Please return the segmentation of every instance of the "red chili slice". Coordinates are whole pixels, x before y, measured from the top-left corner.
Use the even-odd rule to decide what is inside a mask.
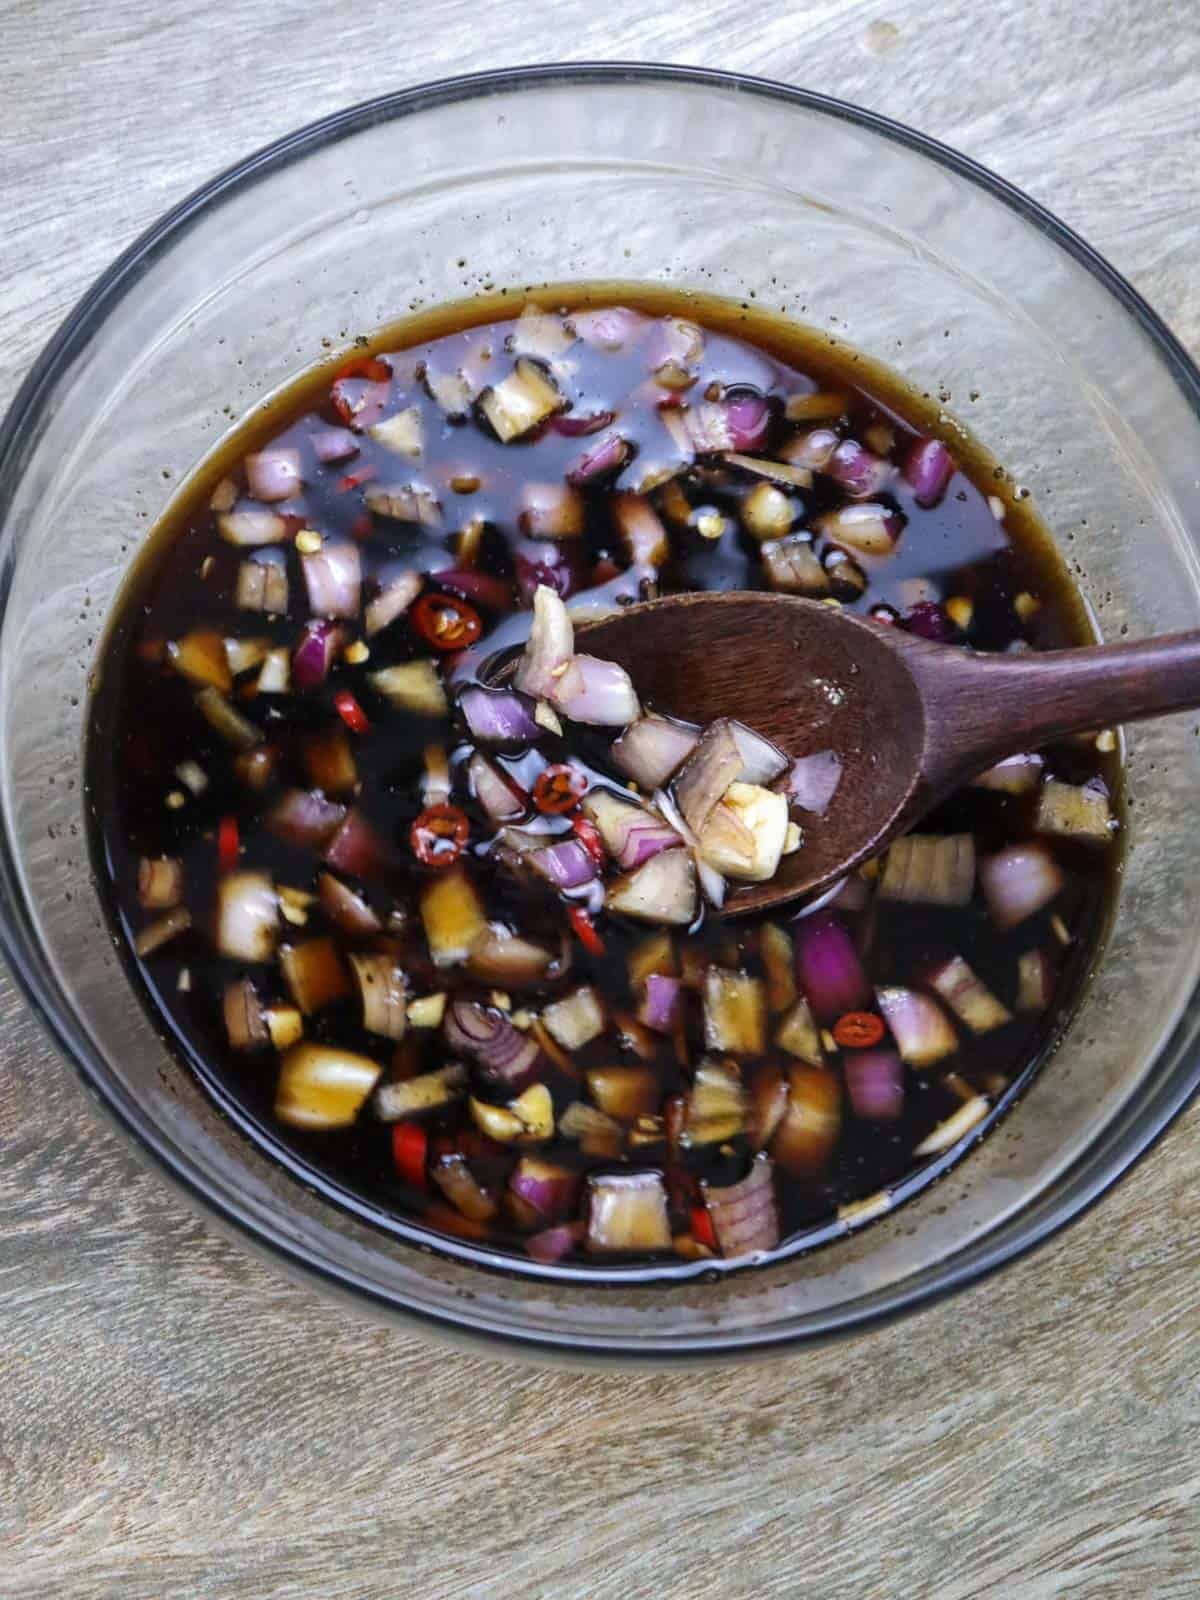
[[[232,871],[238,864],[240,848],[239,826],[236,818],[230,814],[221,818],[218,830],[218,853],[219,871],[224,872]]]
[[[882,1019],[873,1013],[861,1011],[844,1013],[833,1026],[832,1033],[836,1043],[843,1048],[864,1049],[878,1044],[884,1036],[885,1029]]]
[[[373,479],[378,476],[378,469],[375,465],[368,463],[361,467],[341,477],[336,484],[338,492],[348,492]]]
[[[704,1205],[696,1205],[691,1208],[691,1232],[697,1243],[711,1250],[717,1249],[717,1243],[710,1214]]]
[[[568,764],[560,763],[547,766],[536,779],[533,790],[534,803],[541,812],[552,815],[563,814],[573,809],[588,789],[588,780],[581,770]]]
[[[460,808],[452,804],[443,803],[426,808],[414,821],[410,830],[410,842],[414,853],[423,864],[438,868],[449,867],[460,857],[469,839],[469,819]]]
[[[418,634],[435,649],[446,652],[462,649],[478,640],[482,633],[482,623],[478,612],[467,602],[452,596],[427,591],[415,601],[409,613],[410,622]]]
[[[574,932],[585,948],[594,955],[601,956],[605,955],[605,945],[596,930],[590,915],[580,907],[570,907],[568,913],[569,919]]]
[[[596,865],[602,869],[607,865],[608,857],[599,831],[589,819],[581,815],[576,815],[571,820],[572,829]]]
[[[364,734],[369,730],[370,724],[368,718],[351,691],[341,690],[334,695],[334,704],[344,723],[355,733]]]
[[[425,1129],[416,1124],[400,1122],[393,1126],[392,1145],[394,1164],[401,1179],[411,1187],[422,1189],[426,1187],[426,1162],[428,1150],[428,1137]]]

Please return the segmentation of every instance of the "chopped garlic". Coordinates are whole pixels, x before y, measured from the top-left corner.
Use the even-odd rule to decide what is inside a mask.
[[[850,1227],[860,1226],[887,1213],[891,1207],[891,1195],[885,1190],[881,1190],[872,1195],[840,1206],[837,1213],[839,1219]]]
[[[194,761],[189,760],[181,763],[175,769],[177,777],[193,795],[199,795],[206,789],[209,781],[203,769]]]
[[[990,1102],[985,1095],[976,1095],[940,1124],[915,1148],[914,1155],[921,1156],[939,1153],[947,1149],[963,1137],[987,1115]]]
[[[496,989],[491,992],[489,998],[491,1004],[497,1008],[506,1012],[511,1011],[512,1007],[511,996],[503,991]]]
[[[727,524],[725,519],[718,511],[701,514],[696,520],[696,530],[707,540],[719,540],[725,532]]]
[[[368,661],[370,654],[369,647],[362,641],[356,640],[346,647],[343,653],[344,660],[350,665],[358,665]]]
[[[1117,735],[1114,729],[1109,728],[1101,731],[1095,739],[1095,747],[1098,752],[1107,754],[1114,752],[1117,748]]]
[[[168,809],[173,810],[181,809],[186,804],[186,797],[180,790],[172,790],[165,796],[165,803]]]
[[[782,853],[784,855],[794,853],[802,846],[802,834],[798,825],[793,821],[789,821],[787,827]]]
[[[988,505],[995,519],[1000,522],[1003,522],[1006,511],[1005,501],[994,495],[988,497]]]
[[[563,732],[563,726],[557,714],[549,703],[544,700],[539,700],[536,705],[534,713],[534,721],[539,725],[555,735],[561,736]]]
[[[1017,595],[1014,601],[1014,608],[1020,620],[1024,623],[1029,623],[1037,615],[1041,608],[1041,602],[1026,590]]]
[[[417,1028],[436,1028],[442,1024],[446,1007],[447,999],[445,993],[436,993],[410,1002],[407,1008],[407,1017],[410,1024]]]
[[[301,554],[310,555],[318,553],[322,547],[322,539],[320,534],[316,529],[304,528],[297,533],[295,543],[297,549]]]
[[[1056,938],[1065,946],[1071,944],[1071,934],[1061,916],[1056,913],[1052,916],[1050,926]]]
[[[974,610],[973,602],[967,596],[953,596],[945,602],[945,609],[948,615],[958,628],[965,632],[970,628]]]

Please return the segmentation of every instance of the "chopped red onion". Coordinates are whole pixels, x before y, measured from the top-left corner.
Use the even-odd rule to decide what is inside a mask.
[[[680,979],[667,975],[652,973],[645,979],[645,995],[638,1012],[638,1019],[647,1027],[659,1033],[668,1034],[672,1032],[680,1016],[683,996],[683,985]]]
[[[621,350],[632,344],[647,325],[647,319],[642,315],[627,308],[618,306],[598,310],[572,313],[571,321],[579,337],[593,347],[608,351]]]
[[[986,987],[963,958],[955,955],[929,973],[927,981],[956,1015],[975,1033],[982,1034],[1004,1025],[1012,1019],[1008,1010]]]
[[[656,371],[665,365],[693,369],[703,356],[705,343],[703,332],[696,324],[681,318],[667,317],[656,320],[647,347],[647,362]]]
[[[836,752],[830,749],[813,753],[795,760],[784,780],[785,790],[791,803],[818,816],[823,816],[834,796],[841,780],[843,769],[842,763]]]
[[[644,789],[650,791],[660,789],[695,749],[701,732],[696,725],[649,713],[630,725],[611,746],[611,754],[614,764]]]
[[[341,630],[326,621],[311,621],[306,623],[292,655],[292,673],[297,690],[306,691],[316,688],[324,682],[333,664],[341,639]]]
[[[833,429],[822,427],[799,434],[785,445],[780,454],[791,464],[819,471],[825,470],[839,443],[839,436]]]
[[[595,725],[624,727],[640,716],[640,704],[628,673],[617,663],[585,654],[577,654],[570,661],[565,672],[556,681],[550,699],[555,708],[574,721]]]
[[[923,438],[915,441],[906,458],[902,473],[912,487],[917,504],[926,508],[934,506],[941,500],[956,469],[956,463],[946,446],[939,439]]]
[[[904,1085],[903,1066],[899,1055],[893,1050],[881,1048],[848,1052],[844,1059],[843,1072],[850,1103],[856,1115],[865,1119],[877,1121],[894,1120],[901,1115],[904,1103]]]
[[[669,428],[672,414],[680,420],[689,449],[701,455],[726,451],[735,447],[726,407],[716,402],[702,401],[682,411],[673,413],[667,408],[660,414]]]
[[[610,433],[586,450],[568,470],[566,475],[568,484],[575,486],[593,483],[604,475],[617,471],[630,457],[631,447],[628,441],[618,433]]]
[[[878,492],[892,476],[893,469],[890,463],[875,455],[855,440],[844,440],[834,449],[823,470],[855,498],[865,498]]]
[[[502,1013],[476,1002],[455,1000],[448,1010],[444,1026],[445,1036],[452,1050],[471,1056],[487,1078],[507,1092],[518,1093],[536,1077],[542,1061],[537,1045],[533,1039],[517,1030]]]
[[[329,618],[353,618],[358,614],[361,588],[361,557],[357,545],[348,544],[324,545],[318,553],[302,555],[301,562],[311,610],[318,616]]]
[[[577,839],[564,839],[556,843],[527,853],[523,859],[558,890],[568,891],[579,888],[595,879],[598,874],[597,866],[584,846]]]
[[[471,734],[479,742],[498,745],[523,745],[535,742],[541,734],[523,696],[514,691],[472,686],[461,695],[458,702]]]
[[[403,1039],[406,1029],[407,978],[404,971],[390,953],[355,953],[348,955],[362,1005],[362,1025],[367,1032],[393,1040]]]
[[[826,913],[797,923],[794,936],[797,980],[818,1022],[828,1026],[846,1012],[870,1008],[872,990],[851,937],[840,921]]]
[[[256,871],[240,871],[226,874],[219,882],[217,894],[216,941],[220,954],[233,961],[256,963],[269,961],[275,952],[279,921],[278,900],[270,874]]]
[[[244,463],[250,495],[259,501],[272,502],[287,500],[299,492],[302,483],[299,451],[292,449],[274,449],[247,455]]]
[[[275,512],[259,509],[241,509],[218,515],[217,522],[221,537],[228,543],[240,546],[259,546],[279,542],[285,538],[289,526],[287,518]]]
[[[360,443],[352,432],[344,428],[333,427],[320,430],[311,436],[312,447],[317,458],[322,464],[330,465],[339,463],[351,458],[360,451]]]
[[[719,1187],[704,1183],[704,1194],[717,1241],[725,1258],[733,1258],[768,1251],[777,1247],[781,1235],[774,1185],[774,1167],[769,1157],[760,1154],[753,1160],[749,1173],[737,1184]]]
[[[638,567],[660,568],[668,559],[670,551],[669,541],[662,521],[650,502],[642,495],[624,491],[614,497],[612,505],[613,519],[631,564]]]
[[[695,749],[680,772],[675,784],[675,796],[684,818],[695,834],[701,833],[715,808],[742,772],[743,758],[729,718],[720,718],[705,729]]]
[[[468,762],[467,773],[472,795],[493,824],[500,825],[518,820],[528,810],[528,797],[482,753],[475,751]]]
[[[1012,928],[1041,910],[1055,899],[1064,886],[1065,878],[1048,847],[1036,842],[1011,846],[980,861],[979,868],[980,883],[993,920],[1002,929]]]
[[[448,589],[477,604],[492,610],[505,611],[510,608],[513,598],[513,588],[509,580],[478,572],[460,569],[445,569],[431,574],[432,579],[441,588]]]
[[[555,1264],[570,1254],[580,1241],[583,1231],[581,1223],[568,1223],[546,1229],[526,1239],[525,1246],[528,1253],[533,1259],[544,1264]]]
[[[949,1019],[933,999],[914,990],[897,986],[879,988],[876,996],[879,1008],[896,1042],[901,1059],[915,1068],[928,1068],[955,1051],[958,1046],[957,1034]]]
[[[318,898],[325,915],[344,933],[355,938],[371,937],[382,931],[382,922],[363,898],[330,873],[320,873],[318,880]],[[344,808],[337,806],[336,811],[343,812]]]
[[[388,850],[374,828],[357,809],[350,809],[326,848],[323,859],[330,867],[362,879],[371,879],[386,871],[388,864]]]
[[[622,807],[613,827],[611,841],[606,837],[605,842],[616,857],[618,865],[626,872],[635,869],[662,851],[683,846],[684,841],[676,829],[650,812],[636,806]]]
[[[509,1180],[509,1188],[547,1222],[556,1222],[570,1214],[575,1205],[580,1183],[580,1175],[566,1168],[538,1157],[526,1155],[521,1157]]]
[[[895,841],[886,852],[879,887],[880,899],[909,903],[948,906],[966,906],[972,898],[975,876],[975,840],[972,834],[930,835],[913,833]]]
[[[957,634],[956,627],[941,603],[925,599],[912,605],[902,618],[902,625],[909,631],[932,642],[941,643],[953,642]]]
[[[768,432],[770,419],[770,408],[766,399],[758,394],[743,392],[727,396],[724,404],[726,425],[733,447],[738,451],[749,451],[762,448]]]
[[[615,413],[606,410],[589,413],[569,413],[556,416],[551,419],[549,425],[551,430],[565,437],[580,437],[593,434],[610,425],[615,420]]]
[[[730,719],[729,730],[737,747],[743,765],[736,781],[747,784],[765,786],[780,776],[787,768],[788,760],[781,750],[770,741],[736,719]]]
[[[687,926],[695,919],[697,908],[696,872],[690,851],[666,849],[638,868],[614,881],[607,890],[606,905],[610,911],[652,924]]]
[[[383,630],[408,610],[423,588],[424,580],[421,574],[415,571],[405,571],[389,581],[379,594],[368,603],[365,612],[365,627],[368,637],[372,637]]]
[[[574,651],[574,635],[571,621],[559,593],[543,583],[536,589],[533,599],[534,615],[526,648],[519,660],[513,680],[516,688],[536,698],[546,698],[552,696]]]
[[[518,936],[501,924],[490,924],[484,933],[471,948],[467,960],[467,972],[478,981],[507,989],[523,989],[540,986],[554,976],[551,969],[555,961],[554,953],[544,945]]]
[[[550,483],[528,482],[521,487],[518,526],[525,535],[541,539],[576,538],[584,532],[584,505],[578,490],[569,483]]]
[[[301,849],[318,850],[323,846],[346,816],[346,807],[329,801],[319,790],[305,791],[297,789],[287,789],[267,814],[266,826],[272,833]]]
[[[574,543],[536,542],[530,541],[518,546],[515,555],[516,578],[518,590],[526,605],[531,605],[537,589],[541,584],[549,587],[565,600],[580,588],[581,573]]]
[[[903,527],[903,517],[880,503],[866,502],[843,506],[818,518],[816,524],[823,535],[864,554],[879,556],[891,554]]]

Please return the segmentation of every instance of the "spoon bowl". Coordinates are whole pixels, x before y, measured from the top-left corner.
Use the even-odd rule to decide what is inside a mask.
[[[734,717],[771,740],[791,758],[832,750],[842,765],[841,779],[823,815],[802,813],[802,842],[768,882],[732,886],[723,911],[735,915],[818,894],[908,829],[957,787],[1008,755],[1037,748],[1068,734],[1200,705],[1200,632],[1100,647],[995,655],[928,642],[898,627],[799,597],[752,592],[679,594],[636,605],[577,629],[580,648],[623,665],[650,709],[706,724],[720,716]]]

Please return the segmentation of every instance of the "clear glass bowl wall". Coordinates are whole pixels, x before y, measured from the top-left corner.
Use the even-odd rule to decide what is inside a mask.
[[[11,413],[0,452],[4,582],[0,668],[3,938],[24,983],[97,1096],[189,1191],[274,1253],[377,1306],[547,1350],[643,1357],[751,1350],[849,1328],[922,1301],[1004,1261],[1075,1213],[1135,1158],[1192,1088],[1200,874],[1192,802],[1200,777],[1196,718],[1173,718],[1129,733],[1133,834],[1114,929],[1101,967],[1055,1056],[1015,1113],[975,1152],[915,1202],[839,1244],[766,1271],[678,1288],[585,1287],[480,1271],[381,1234],[302,1188],[221,1121],[133,1001],[90,880],[82,812],[81,755],[88,672],[123,573],[178,484],[239,417],[324,353],[412,308],[497,286],[598,278],[663,280],[781,307],[892,363],[944,401],[1034,493],[1108,638],[1200,626],[1200,576],[1191,528],[1200,527],[1200,424],[1194,368],[1114,274],[1019,196],[916,136],[811,96],[731,78],[658,69],[572,68],[496,75],[399,95],[330,120],[252,159],[181,208],[99,285],[40,363]]]

